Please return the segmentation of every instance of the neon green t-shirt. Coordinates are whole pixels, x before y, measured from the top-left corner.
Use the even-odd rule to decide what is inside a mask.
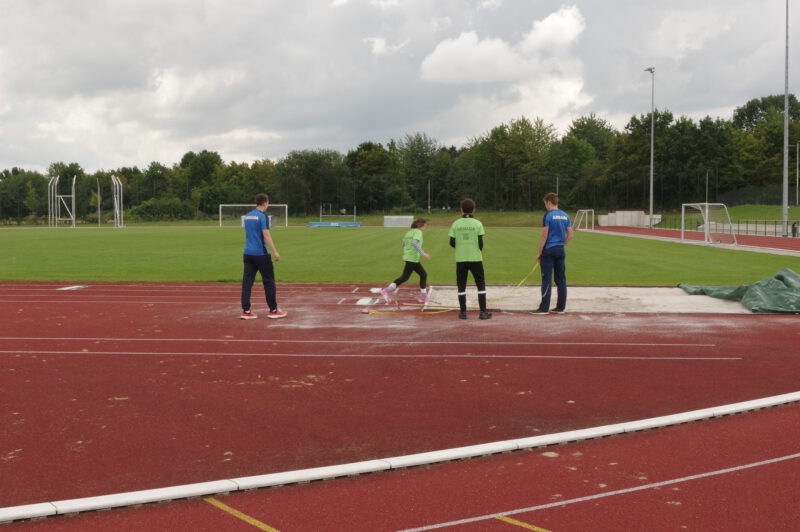
[[[478,262],[482,261],[482,253],[479,247],[478,236],[485,235],[484,227],[480,221],[471,217],[463,217],[453,222],[449,231],[448,236],[454,238],[456,242],[455,251],[455,258],[456,262]]]
[[[420,248],[422,250],[423,236],[423,232],[417,228],[412,228],[407,232],[403,238],[403,260],[409,262],[420,262],[420,253],[416,250],[412,244],[413,240],[417,240]]]

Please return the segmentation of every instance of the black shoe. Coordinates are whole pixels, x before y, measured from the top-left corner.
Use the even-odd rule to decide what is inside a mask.
[[[463,320],[467,319],[467,315],[465,311],[460,311],[458,317]]]
[[[551,312],[559,314],[561,314],[565,313],[565,309],[556,309],[558,308],[554,309]]]
[[[530,311],[529,314],[536,315],[545,315],[549,313],[549,310],[535,309],[537,310]]]
[[[481,311],[478,318],[482,320],[489,319],[492,317],[492,313],[486,310],[482,311]]]

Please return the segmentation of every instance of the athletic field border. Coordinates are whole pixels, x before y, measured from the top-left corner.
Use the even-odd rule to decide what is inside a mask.
[[[198,497],[323,480],[446,462],[515,451],[576,442],[727,416],[796,402],[800,402],[800,391],[709,408],[615,424],[524,438],[500,441],[394,457],[330,466],[153,489],[66,500],[0,508],[0,523],[126,507]]]

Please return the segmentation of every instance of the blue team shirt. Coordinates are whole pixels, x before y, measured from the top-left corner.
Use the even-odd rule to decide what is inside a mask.
[[[269,254],[264,241],[262,231],[269,228],[269,221],[267,216],[258,209],[254,209],[245,215],[244,219],[245,237],[245,242],[244,255],[264,256]]]
[[[554,209],[547,212],[543,217],[543,226],[548,228],[548,236],[545,244],[545,248],[557,246],[564,246],[567,233],[567,228],[571,227],[571,221],[569,216],[563,211],[559,209]]]

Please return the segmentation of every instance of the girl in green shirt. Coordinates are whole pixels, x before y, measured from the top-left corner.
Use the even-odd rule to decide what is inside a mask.
[[[427,273],[420,262],[420,257],[431,258],[422,248],[423,238],[423,233],[427,221],[423,218],[418,218],[412,222],[411,228],[405,235],[402,240],[403,252],[403,258],[405,265],[402,274],[385,288],[380,291],[387,304],[392,301],[392,294],[398,287],[409,279],[412,272],[416,272],[419,276],[420,280],[419,282],[420,292],[418,299],[419,303],[425,303],[429,298],[429,293],[427,289]]]

